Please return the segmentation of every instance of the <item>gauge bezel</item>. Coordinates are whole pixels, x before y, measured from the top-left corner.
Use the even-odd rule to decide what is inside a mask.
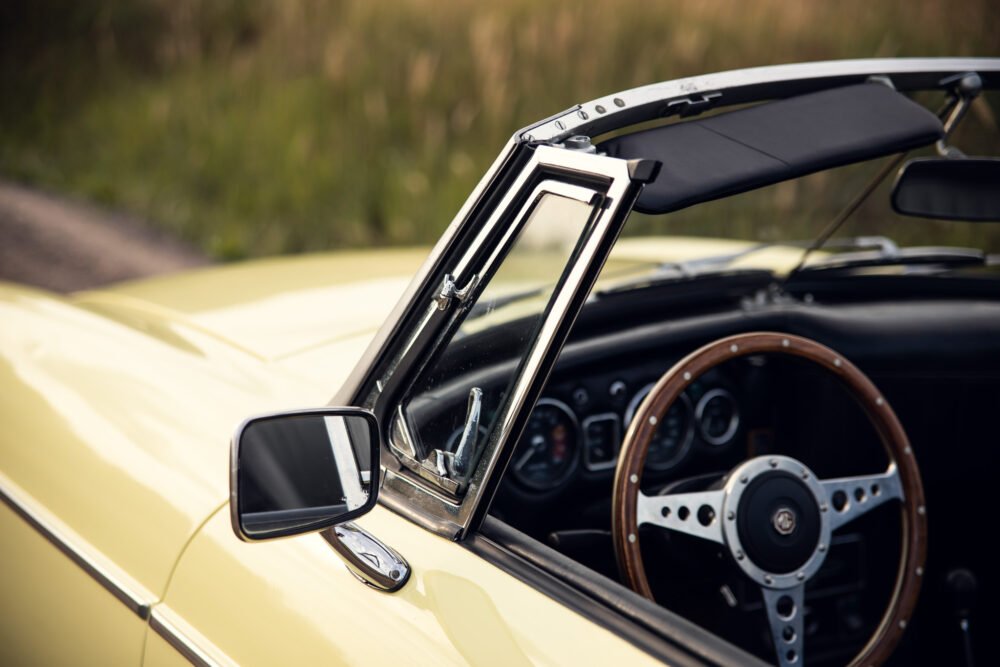
[[[666,462],[658,463],[646,461],[646,468],[659,473],[673,469],[686,459],[691,449],[694,437],[694,415],[691,401],[686,393],[682,393],[679,398],[687,417],[686,427],[677,454]],[[637,391],[627,406],[624,415],[624,430],[628,429],[638,407],[656,384],[651,382]]]
[[[578,469],[583,443],[579,420],[573,410],[565,403],[556,399],[543,397],[538,400],[532,410],[532,414],[528,418],[529,423],[535,411],[544,406],[551,406],[563,412],[570,419],[575,437],[575,446],[570,458],[570,463],[562,475],[550,482],[543,484],[524,479],[520,474],[520,470],[513,466],[513,458],[510,471],[517,483],[529,490],[537,492],[546,492],[551,491],[565,484]],[[525,431],[527,431],[527,421]]]
[[[739,428],[741,419],[739,405],[734,395],[726,389],[721,387],[715,387],[701,396],[695,408],[695,419],[700,437],[708,444],[714,447],[721,447],[729,444],[736,434]],[[711,436],[706,433],[702,423],[704,412],[708,402],[717,397],[727,398],[733,409],[732,416],[725,432],[719,436]]]
[[[622,435],[622,423],[621,418],[616,412],[603,412],[586,417],[582,422],[582,456],[585,469],[592,472],[598,472],[615,468],[620,450]],[[587,429],[590,423],[609,420],[614,424],[613,455],[611,459],[604,462],[594,463],[589,460],[589,446],[587,438]]]

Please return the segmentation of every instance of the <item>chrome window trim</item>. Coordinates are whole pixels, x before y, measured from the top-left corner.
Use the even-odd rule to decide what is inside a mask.
[[[544,195],[555,195],[593,206],[595,190],[563,182],[548,177],[535,186],[513,218],[512,222],[494,246],[489,256],[475,272],[468,269],[475,253],[467,253],[452,272],[460,284],[471,279],[474,274],[492,276],[511,248],[518,234],[522,231]],[[415,469],[424,477],[437,484],[450,493],[454,493],[458,486],[458,482],[431,473],[429,468],[421,465],[421,458],[431,453],[420,451],[414,438],[414,429],[404,405],[400,404],[393,411],[387,446],[410,470]],[[504,216],[504,210],[498,209],[473,241],[473,248],[484,247],[487,240]],[[419,327],[426,326],[432,318],[440,316],[438,307],[434,303],[429,308]],[[477,299],[488,286],[491,278],[484,278],[477,286]],[[504,203],[509,206],[516,193],[504,199]],[[401,356],[411,353],[408,347]]]
[[[151,606],[155,601],[154,595],[122,572],[118,572],[108,559],[91,546],[81,537],[70,534],[72,529],[60,527],[55,519],[29,499],[28,495],[11,480],[0,472],[0,499],[16,514],[106,590],[122,603],[140,619],[145,620],[149,618]]]
[[[723,93],[714,103],[721,106],[759,101],[809,92],[836,85],[859,83],[872,76],[887,76],[898,90],[939,87],[939,82],[950,75],[974,71],[984,76],[984,87],[1000,87],[1000,76],[988,76],[1000,74],[1000,58],[887,58],[825,61],[750,68],[679,79],[647,85],[605,96],[577,105],[554,117],[527,127],[514,135],[525,141],[557,142],[574,135],[598,136],[630,125],[662,117],[671,102],[678,103],[689,97],[712,93]]]
[[[470,272],[476,255],[481,255],[486,234],[494,234],[496,225],[505,224],[504,240],[521,224],[523,211],[520,207],[512,221],[510,207],[523,196],[530,179],[540,178],[540,184],[557,177],[548,174],[565,173],[568,179],[576,178],[593,182],[595,186],[569,190],[578,194],[585,192],[604,200],[596,203],[572,262],[560,277],[560,285],[553,294],[549,314],[543,321],[538,335],[523,358],[523,366],[478,464],[463,499],[450,498],[410,474],[390,455],[383,458],[385,472],[380,496],[384,504],[430,530],[452,538],[460,538],[470,526],[484,501],[495,489],[494,472],[502,456],[509,456],[513,429],[526,419],[526,403],[538,390],[539,372],[552,355],[556,334],[568,321],[567,316],[592,272],[599,269],[616,234],[610,234],[612,228],[628,211],[637,189],[630,177],[628,164],[625,160],[541,146],[524,166],[492,214],[461,257],[453,258],[454,264]],[[396,354],[383,368],[379,386],[386,386],[402,359],[425,355],[427,347],[440,344],[420,339],[432,318],[440,316],[432,304],[426,304],[424,315]],[[495,261],[505,244],[495,240],[487,261]],[[380,405],[376,411],[390,416],[395,406]],[[383,392],[375,390],[373,402],[380,400]]]
[[[521,231],[543,195],[552,194],[587,204],[592,204],[595,193],[594,189],[571,184],[552,178],[547,178],[536,185],[514,217],[515,222],[510,224],[496,244],[482,268],[490,270],[498,264],[501,254],[505,256],[515,238]],[[472,241],[473,247],[484,247],[490,236],[505,217],[513,201],[520,193],[512,187],[494,213]],[[476,253],[466,253],[456,264],[452,271],[458,283],[463,283],[471,278],[474,272],[469,269]],[[525,174],[526,178],[518,180],[523,183],[531,174]]]

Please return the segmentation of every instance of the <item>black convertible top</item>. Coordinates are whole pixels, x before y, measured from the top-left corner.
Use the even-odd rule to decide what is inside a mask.
[[[599,145],[597,149],[613,157],[654,159],[663,163],[657,179],[642,191],[635,208],[643,213],[663,213],[829,168],[891,154],[930,144],[943,136],[942,122],[930,111],[881,83],[864,83],[783,99],[698,120],[672,124],[613,138]]]

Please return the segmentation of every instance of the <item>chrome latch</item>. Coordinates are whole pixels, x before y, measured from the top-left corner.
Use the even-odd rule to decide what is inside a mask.
[[[560,146],[565,149],[577,151],[592,154],[597,154],[597,149],[593,144],[590,137],[585,135],[575,135],[565,139],[561,144],[556,144],[556,146]]]
[[[434,460],[437,473],[441,476],[460,481],[467,477],[471,469],[476,451],[479,437],[479,427],[482,409],[482,401],[483,391],[478,387],[472,387],[469,393],[467,407],[467,413],[459,443],[454,452],[450,452],[439,449],[434,451]]]
[[[676,114],[682,117],[687,117],[699,114],[710,109],[720,102],[723,94],[719,92],[705,92],[703,93],[697,93],[683,98],[672,100],[667,103],[662,115],[668,117]]]
[[[454,276],[450,274],[445,274],[439,293],[433,298],[439,311],[443,311],[448,309],[453,299],[457,299],[460,302],[464,302],[468,299],[479,280],[478,274],[474,274],[464,288],[458,289]]]

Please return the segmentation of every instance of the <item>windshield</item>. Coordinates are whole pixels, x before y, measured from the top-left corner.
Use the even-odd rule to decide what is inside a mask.
[[[545,310],[567,265],[586,228],[594,209],[591,203],[547,193],[541,196],[529,214],[509,253],[469,310],[439,357],[431,363],[418,381],[404,409],[411,423],[415,449],[420,456],[427,457],[437,450],[454,454],[458,448],[467,418],[467,403],[463,398],[476,391],[478,421],[472,435],[472,446],[477,452],[491,431],[517,374],[517,363],[508,363],[501,382],[483,386],[475,374],[496,361],[489,352],[503,352],[504,357],[521,360],[538,334]],[[517,326],[499,326],[518,320]]]

